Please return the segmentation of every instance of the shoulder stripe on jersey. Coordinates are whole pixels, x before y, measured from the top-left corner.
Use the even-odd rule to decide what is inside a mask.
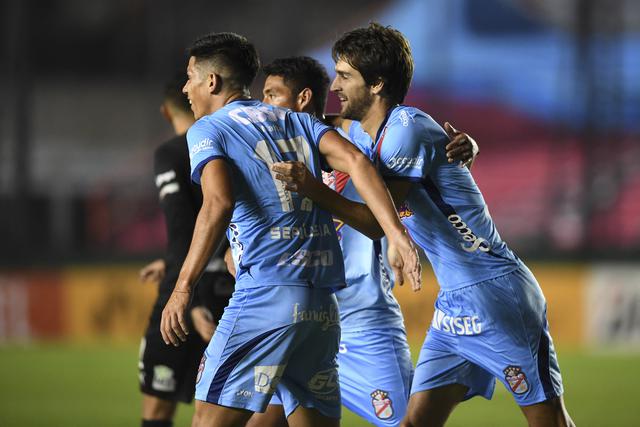
[[[445,217],[448,218],[452,215],[458,215],[454,208],[452,206],[445,202],[439,190],[435,184],[428,175],[422,182],[423,186],[430,198],[438,208]],[[492,249],[485,253],[487,253],[495,257],[503,259],[509,259],[495,253]]]
[[[163,184],[173,180],[176,178],[176,173],[173,169],[166,172],[158,174],[155,179],[155,183],[158,188],[162,186]]]
[[[381,149],[386,133],[387,127],[386,127],[391,114],[397,106],[390,109],[389,110],[386,115],[378,130],[374,143],[376,147],[376,154],[378,160],[380,157]]]
[[[238,348],[224,361],[217,371],[210,385],[206,401],[217,404],[225,384],[229,376],[233,370],[246,355],[261,342],[271,335],[287,327],[289,326],[287,325],[266,332],[255,337]]]
[[[163,186],[160,191],[159,194],[159,200],[163,200],[166,195],[175,193],[179,192],[180,188],[180,187],[179,183],[175,182],[171,183],[169,183]]]

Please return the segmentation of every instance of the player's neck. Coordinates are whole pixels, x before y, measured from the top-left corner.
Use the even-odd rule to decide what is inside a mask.
[[[194,123],[194,119],[192,115],[182,114],[173,116],[171,121],[176,135],[184,135],[192,124]]]
[[[375,141],[379,130],[387,115],[388,111],[391,107],[387,101],[382,98],[377,97],[374,100],[370,108],[360,122],[362,129],[370,136],[373,141]]]
[[[210,106],[208,114],[212,114],[223,107],[232,102],[238,100],[247,99],[245,100],[251,99],[250,93],[248,89],[241,90],[225,91],[215,95],[212,97]]]

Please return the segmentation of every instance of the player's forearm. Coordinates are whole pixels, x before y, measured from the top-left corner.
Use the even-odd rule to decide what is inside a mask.
[[[357,230],[371,239],[376,240],[382,238],[384,233],[370,209],[364,204],[349,200],[316,179],[307,196],[313,200],[320,208],[330,212],[336,217],[342,220],[348,225]]]
[[[220,200],[215,201],[204,201],[197,218],[191,243],[189,250],[182,267],[176,286],[177,290],[190,292],[204,269],[208,263],[214,251],[218,246],[229,223],[233,210],[233,206]]]
[[[387,237],[394,240],[398,235],[404,234],[405,230],[399,219],[390,194],[382,179],[375,168],[367,158],[362,155],[356,156],[349,169],[349,174],[358,192],[363,199],[374,216]]]

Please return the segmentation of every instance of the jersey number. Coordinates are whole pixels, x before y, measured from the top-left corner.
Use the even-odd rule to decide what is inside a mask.
[[[285,189],[285,184],[276,178],[276,173],[271,170],[271,166],[275,163],[281,161],[283,153],[295,153],[297,161],[304,163],[307,167],[310,163],[310,148],[308,143],[302,135],[294,138],[285,140],[283,139],[275,140],[275,144],[280,154],[279,158],[271,146],[264,140],[258,141],[255,151],[257,157],[261,160],[265,162],[271,174],[282,208],[283,212],[290,212],[294,210],[294,206],[291,192]],[[301,210],[311,211],[311,203],[309,199],[306,198],[302,200]]]

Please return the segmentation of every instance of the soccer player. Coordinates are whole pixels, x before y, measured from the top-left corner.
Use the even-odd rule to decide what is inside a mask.
[[[349,173],[361,195],[368,203],[389,240],[388,259],[398,277],[404,275],[415,288],[420,286],[420,267],[416,249],[402,226],[383,182],[370,161],[336,132],[308,114],[295,113],[250,99],[248,89],[259,67],[258,57],[254,47],[243,37],[228,32],[201,37],[191,47],[185,88],[197,121],[188,131],[192,179],[203,187],[203,204],[197,219],[190,249],[172,294],[163,312],[161,329],[165,342],[176,346],[186,339],[188,331],[183,315],[194,283],[226,229],[236,268],[236,289],[201,362],[196,388],[195,426],[243,426],[254,411],[264,411],[275,391],[283,404],[291,426],[339,426],[340,399],[335,358],[338,350],[339,322],[334,291],[344,286],[344,271],[339,245],[330,214],[320,209],[309,200],[288,192],[269,169],[272,164],[284,160],[300,160],[318,177],[323,166]]]
[[[405,415],[413,370],[401,310],[392,292],[393,283],[384,264],[384,239],[378,240],[380,236],[378,229],[366,231],[375,240],[372,240],[335,217],[334,221],[344,258],[347,287],[336,292],[340,315],[341,337],[338,359],[340,385],[343,405],[374,425],[383,426],[397,426]],[[323,66],[312,58],[303,56],[277,59],[263,68],[266,78],[263,91],[265,103],[312,114],[319,118],[323,117],[330,80]],[[275,397],[264,414],[254,414],[248,426],[272,426],[286,425],[283,409]],[[343,196],[355,201],[362,202],[347,174],[333,172],[325,175],[327,184]],[[473,140],[464,134],[457,134],[450,146],[450,150],[456,149],[455,154],[477,153]],[[276,169],[287,165],[274,165]],[[309,174],[308,179],[315,179]]]
[[[403,426],[442,426],[457,403],[477,395],[491,398],[496,378],[503,382],[521,408],[530,426],[564,426],[573,424],[564,406],[562,381],[546,318],[546,301],[532,273],[501,239],[488,212],[485,202],[468,169],[458,167],[448,160],[445,147],[449,140],[446,133],[430,116],[415,108],[400,105],[409,87],[413,72],[413,61],[408,41],[397,30],[374,23],[344,34],[333,46],[336,75],[331,88],[341,101],[341,117],[357,121],[349,128],[352,141],[377,164],[398,207],[403,223],[428,256],[441,288],[435,306],[435,314],[420,354],[413,381],[407,416],[403,422]],[[359,227],[370,228],[374,217],[362,213],[366,207],[344,199],[331,192],[316,192],[317,186],[303,193],[338,216],[364,222]],[[279,172],[292,189],[300,187],[298,181],[303,174],[291,166]],[[356,217],[351,213],[357,209],[361,212]]]
[[[193,398],[196,374],[202,354],[215,329],[215,320],[220,318],[233,290],[233,279],[227,272],[221,257],[226,247],[221,248],[213,258],[199,282],[196,298],[190,311],[190,322],[198,333],[190,335],[185,345],[177,348],[165,346],[161,336],[160,329],[161,313],[170,295],[189,247],[196,217],[202,203],[202,194],[199,187],[191,183],[186,131],[195,121],[187,97],[181,92],[185,81],[183,75],[166,84],[161,112],[173,128],[176,136],[158,147],[155,152],[154,159],[155,180],[166,225],[168,241],[166,257],[151,263],[141,270],[141,280],[159,282],[158,293],[145,334],[141,342],[139,366],[140,389],[143,393],[142,427],[170,427],[178,402],[190,403]]]

